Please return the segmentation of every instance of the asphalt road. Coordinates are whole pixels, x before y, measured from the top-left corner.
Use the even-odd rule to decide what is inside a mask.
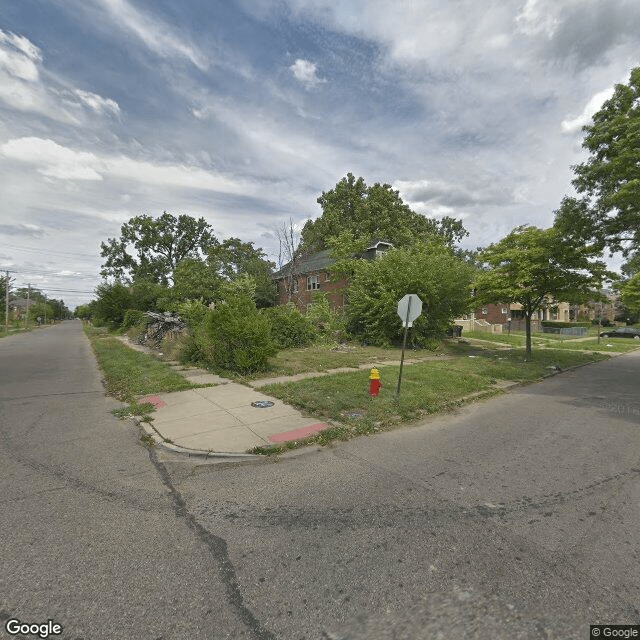
[[[575,370],[411,427],[259,463],[201,465],[143,448],[133,427],[110,416],[91,351],[76,322],[0,341],[0,536],[5,550],[0,583],[0,616],[40,622],[51,618],[65,626],[64,638],[173,639],[203,638],[308,639],[349,640],[458,638],[587,639],[590,623],[640,624],[640,391],[640,352]]]

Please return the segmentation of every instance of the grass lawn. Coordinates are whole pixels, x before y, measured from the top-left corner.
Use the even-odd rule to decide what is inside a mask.
[[[588,340],[580,337],[564,336],[557,334],[548,334],[534,333],[532,337],[532,348],[534,352],[541,347],[556,349],[578,350],[612,352],[625,352],[640,348],[640,344],[636,341],[625,338],[601,338],[598,345],[597,335]],[[524,333],[500,334],[494,334],[483,332],[467,332],[463,335],[463,339],[478,339],[518,347],[526,345]]]
[[[312,441],[321,443],[336,437],[345,439],[360,434],[376,432],[400,423],[415,420],[424,415],[447,410],[466,402],[468,397],[485,397],[501,392],[495,384],[498,380],[523,381],[537,380],[557,367],[561,369],[609,358],[604,354],[591,354],[567,351],[539,350],[528,362],[523,349],[502,350],[452,342],[447,349],[458,357],[445,361],[432,361],[408,365],[404,368],[400,398],[395,397],[399,366],[383,365],[378,367],[383,385],[379,397],[369,396],[369,377],[366,371],[339,374],[293,382],[267,385],[259,391],[274,396],[293,406],[335,421],[342,424],[314,437]]]
[[[556,349],[565,349],[569,350],[574,349],[605,352],[629,352],[640,348],[640,341],[626,338],[600,338],[600,344],[596,338],[577,342],[567,341],[553,346]]]
[[[135,397],[155,393],[184,390],[201,386],[187,381],[166,364],[151,356],[131,349],[115,338],[107,335],[105,331],[85,326],[85,331],[90,340],[105,378],[107,392],[112,396],[124,402],[135,404]]]
[[[394,349],[370,346],[362,346],[356,343],[350,343],[343,345],[332,346],[322,345],[314,345],[304,348],[282,350],[269,361],[269,370],[245,378],[254,379],[289,375],[347,367],[357,368],[360,364],[377,363],[400,360],[401,354],[401,348]],[[408,348],[405,352],[405,358],[425,358],[447,353],[443,346],[436,351],[424,350],[412,350]]]

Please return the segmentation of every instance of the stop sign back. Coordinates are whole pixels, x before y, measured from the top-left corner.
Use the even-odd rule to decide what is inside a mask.
[[[397,311],[399,316],[403,323],[403,327],[412,327],[413,321],[417,319],[421,314],[422,310],[422,301],[417,294],[407,294],[399,301]]]

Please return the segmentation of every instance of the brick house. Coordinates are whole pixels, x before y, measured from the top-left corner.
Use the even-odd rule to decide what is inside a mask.
[[[346,289],[348,282],[344,279],[331,282],[330,267],[336,262],[331,256],[331,250],[327,249],[318,252],[300,255],[292,262],[286,264],[272,276],[278,287],[278,305],[284,305],[292,301],[301,312],[305,312],[312,301],[314,293],[319,291],[326,293],[331,306],[335,310],[342,310],[346,304]],[[362,259],[372,260],[380,256],[394,246],[390,242],[382,240],[373,240],[361,255]]]

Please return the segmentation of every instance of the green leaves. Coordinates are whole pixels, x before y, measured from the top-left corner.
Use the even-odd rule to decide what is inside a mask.
[[[590,158],[585,162],[573,167],[575,175],[573,183],[582,199],[566,198],[556,214],[560,227],[576,241],[587,239],[608,246],[612,252],[621,251],[625,255],[640,248],[640,68],[635,68],[631,73],[629,83],[616,85],[614,94],[593,117],[593,124],[584,127],[585,137],[582,146],[590,152]]]
[[[101,243],[101,256],[106,259],[101,272],[102,277],[112,276],[117,279],[128,278],[132,280],[145,279],[166,285],[173,277],[173,271],[180,262],[187,258],[201,258],[209,247],[217,243],[210,226],[203,218],[195,219],[187,215],[173,216],[165,212],[156,219],[146,215],[137,216],[122,225],[120,239],[109,238],[106,243]]]
[[[480,259],[489,265],[491,269],[477,273],[475,283],[477,304],[514,302],[521,304],[527,323],[527,352],[531,353],[530,318],[535,311],[553,301],[582,302],[599,297],[597,290],[601,288],[603,279],[609,275],[603,262],[593,259],[600,254],[598,246],[578,245],[566,242],[558,228],[543,229],[527,226],[520,226],[499,242],[491,245],[480,254]]]
[[[620,286],[621,302],[625,308],[629,310],[632,314],[636,316],[640,315],[640,273],[636,273],[636,274]]]
[[[455,317],[467,311],[472,270],[467,264],[454,256],[452,251],[441,244],[435,243],[418,243],[410,248],[389,250],[383,257],[372,261],[353,261],[354,274],[348,294],[349,303],[346,308],[348,329],[373,344],[388,345],[401,339],[403,331],[400,319],[397,315],[397,303],[406,293],[416,293],[423,301],[423,314],[414,324],[412,335],[417,341],[441,335]]]
[[[391,185],[377,183],[368,187],[362,177],[356,178],[349,172],[332,190],[323,193],[317,200],[324,212],[318,219],[306,223],[302,231],[302,249],[316,251],[331,248],[335,257],[342,258],[362,252],[375,239],[389,241],[397,247],[405,247],[417,241],[427,241],[436,238],[451,246],[468,234],[460,221],[447,217],[439,221],[432,220],[411,210],[402,200],[398,191],[393,189]]]

